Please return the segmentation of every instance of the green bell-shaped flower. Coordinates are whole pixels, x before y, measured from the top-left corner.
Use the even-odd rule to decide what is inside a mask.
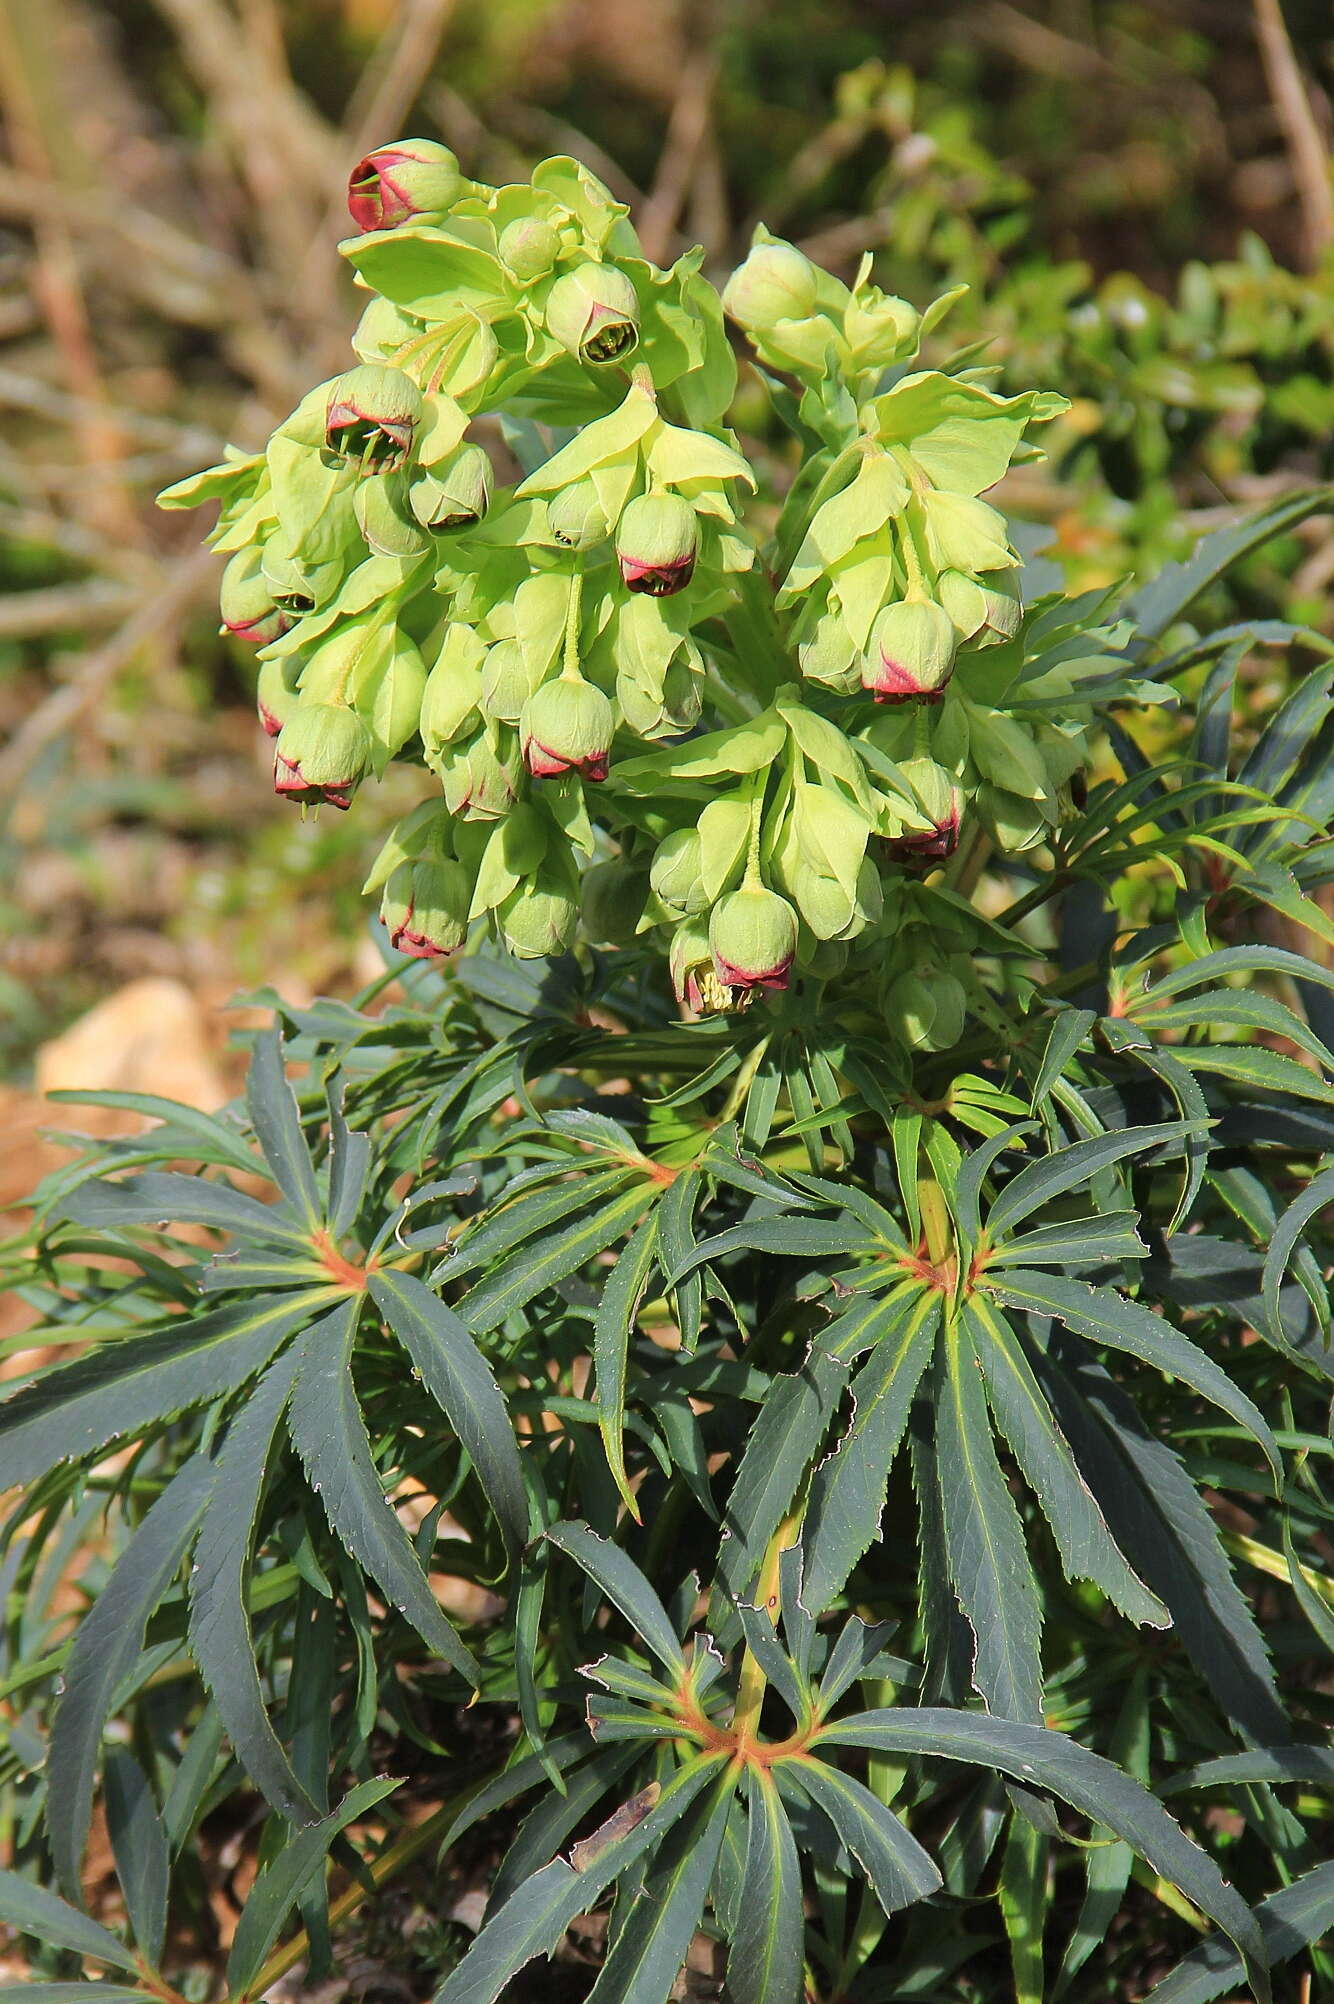
[[[294,622],[294,615],[279,606],[262,568],[263,552],[256,546],[238,551],[229,561],[223,573],[219,589],[219,600],[223,629],[234,637],[256,646],[266,645],[288,631]]]
[[[342,703],[298,703],[275,739],[274,789],[280,795],[304,805],[328,804],[342,811],[350,806],[353,792],[371,767],[372,744],[369,732],[357,713]]]
[[[628,276],[614,265],[586,263],[558,278],[547,297],[544,316],[547,330],[568,352],[584,363],[606,364],[625,357],[636,347],[639,337],[639,307],[634,287]]]
[[[944,608],[925,598],[901,600],[885,608],[877,618],[862,669],[862,685],[874,695],[877,702],[895,704],[914,701],[938,702],[953,672],[957,645],[956,628]]]
[[[458,950],[466,938],[472,886],[468,873],[458,861],[441,856],[400,864],[391,874],[382,899],[381,916],[394,950],[413,958],[438,959]]]
[[[709,919],[708,940],[717,979],[727,988],[746,990],[757,988],[776,991],[786,989],[797,945],[798,916],[786,899],[760,885],[745,885],[720,899]]]
[[[355,464],[362,473],[381,473],[403,465],[411,454],[414,437],[424,411],[422,396],[414,380],[401,370],[380,364],[363,364],[338,377],[331,386],[324,425],[326,449],[336,459]]]
[[[551,778],[573,770],[586,780],[599,781],[606,779],[615,720],[613,706],[605,693],[581,678],[563,675],[539,687],[525,704],[519,725],[524,757],[530,773],[537,778]]]
[[[623,581],[631,591],[658,597],[674,595],[688,585],[694,572],[699,542],[698,520],[694,508],[678,494],[651,494],[637,497],[626,506],[616,529],[616,552]]]

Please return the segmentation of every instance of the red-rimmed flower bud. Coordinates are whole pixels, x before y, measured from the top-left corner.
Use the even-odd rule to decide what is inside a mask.
[[[872,631],[870,648],[862,669],[863,686],[872,692],[877,702],[939,701],[953,671],[957,642],[956,628],[944,609],[930,600],[904,600],[888,606],[879,616]]]
[[[352,793],[371,767],[371,742],[368,730],[354,711],[342,704],[314,703],[297,706],[281,729],[275,745],[274,788],[278,794],[304,805],[327,804],[344,811],[350,806]]]
[[[758,243],[726,283],[722,296],[725,312],[745,330],[763,334],[784,320],[805,320],[816,311],[816,271],[810,260],[792,245],[781,241]]]
[[[608,535],[609,524],[595,485],[591,479],[583,479],[557,492],[548,505],[548,524],[555,541],[568,549],[586,550],[594,547]]]
[[[718,981],[728,988],[782,990],[787,988],[798,939],[798,918],[792,906],[778,894],[761,887],[744,887],[721,898],[711,914],[708,933],[709,945]]]
[[[394,950],[414,959],[443,958],[463,945],[466,936],[472,888],[467,872],[459,862],[445,858],[430,858],[398,865],[388,880],[381,904],[381,916]]]
[[[556,280],[547,298],[544,317],[548,332],[570,353],[585,363],[606,364],[627,355],[637,344],[639,336],[639,306],[632,281],[615,266],[587,262]]]
[[[698,523],[694,508],[679,495],[645,495],[632,500],[624,510],[617,528],[616,549],[623,581],[631,591],[657,596],[672,596],[689,584],[694,571],[698,547]]]
[[[528,284],[544,276],[552,269],[561,250],[561,240],[558,232],[551,224],[536,216],[516,218],[501,231],[497,246],[500,259],[507,269],[520,283]]]
[[[289,655],[260,662],[256,692],[258,716],[264,731],[269,737],[277,737],[298,705],[298,681],[301,664],[298,656]]]
[[[363,472],[377,473],[389,471],[405,463],[411,453],[414,436],[423,414],[423,399],[417,386],[405,372],[382,364],[363,364],[338,377],[331,387],[325,422],[326,447],[338,459],[357,463]]]
[[[276,604],[269,584],[262,571],[262,551],[253,547],[237,552],[229,561],[223,573],[219,590],[220,610],[224,629],[236,638],[258,647],[278,638],[293,625],[293,618]]]
[[[689,920],[678,927],[672,938],[669,956],[669,963],[674,992],[678,1000],[697,1015],[720,1012],[728,1007],[731,1000],[730,990],[721,983],[715,970],[709,944],[708,928],[701,920]]]
[[[928,829],[906,829],[885,843],[886,852],[897,860],[940,861],[952,855],[958,844],[962,811],[962,793],[952,776],[934,760],[925,757],[908,759],[900,764],[900,772],[909,782],[923,811],[930,816],[932,824]]]
[[[561,676],[540,686],[525,704],[520,725],[525,760],[532,776],[547,779],[572,770],[590,782],[606,779],[615,718],[612,703],[602,691],[586,681]]]
[[[354,222],[362,233],[390,229],[416,217],[442,214],[454,204],[464,183],[456,157],[448,147],[428,139],[407,139],[380,146],[357,163],[348,181],[348,208]]]

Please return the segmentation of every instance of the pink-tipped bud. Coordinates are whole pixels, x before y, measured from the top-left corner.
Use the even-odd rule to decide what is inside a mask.
[[[348,181],[348,208],[354,222],[362,232],[390,229],[422,215],[438,215],[452,207],[463,185],[456,156],[444,145],[426,139],[407,139],[379,147],[358,162]]]
[[[638,497],[628,504],[617,527],[616,548],[623,581],[631,591],[657,596],[672,596],[689,584],[694,571],[698,547],[698,524],[694,508],[680,496],[659,494]]]
[[[551,778],[572,771],[589,781],[603,781],[607,775],[615,713],[607,696],[590,683],[562,676],[539,687],[524,706],[520,724],[525,762],[535,778]]]
[[[720,898],[710,917],[708,939],[717,978],[728,989],[786,990],[797,946],[798,922],[793,906],[776,893],[760,887],[744,888]]]
[[[444,858],[430,858],[402,864],[390,876],[382,901],[381,916],[394,950],[414,959],[442,959],[462,946],[466,937],[472,887],[467,873],[459,862]]]
[[[407,373],[383,364],[363,364],[344,373],[332,385],[326,414],[325,435],[327,450],[339,460],[357,463],[364,472],[383,473],[404,465],[411,452],[415,433],[424,413],[421,392]]]
[[[353,710],[340,704],[313,703],[298,705],[280,731],[275,744],[274,789],[279,795],[303,805],[329,805],[344,811],[350,806],[353,793],[371,767],[371,740],[364,724]]]
[[[900,601],[885,608],[876,622],[862,672],[863,686],[874,694],[877,703],[900,703],[912,701],[939,702],[953,671],[957,642],[955,626],[941,606],[925,599]]]

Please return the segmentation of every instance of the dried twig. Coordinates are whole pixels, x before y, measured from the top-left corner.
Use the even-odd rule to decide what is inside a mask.
[[[1326,248],[1334,243],[1334,176],[1284,20],[1280,0],[1253,0],[1256,34],[1276,117],[1283,135],[1302,212],[1307,260],[1313,270],[1319,263]]]
[[[718,73],[717,49],[710,47],[695,53],[684,66],[673,103],[656,179],[638,218],[639,233],[647,256],[656,263],[666,263],[675,228],[692,186],[711,126],[712,100]]]

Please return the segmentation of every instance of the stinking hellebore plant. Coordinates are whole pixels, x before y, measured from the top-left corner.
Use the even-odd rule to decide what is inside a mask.
[[[644,259],[624,208],[570,159],[499,190],[467,181],[445,147],[407,139],[357,164],[346,254],[368,296],[348,372],[310,392],[266,446],[170,489],[166,506],[218,501],[224,627],[258,651],[258,700],[280,794],[343,810],[397,758],[421,771],[421,795],[369,871],[401,1004],[288,1008],[255,1044],[246,1103],[216,1116],[112,1095],[156,1123],[49,1178],[12,1270],[37,1314],[35,1373],[0,1406],[11,1590],[5,1689],[23,1709],[1,1774],[19,1865],[0,1877],[0,1914],[41,1946],[35,2004],[171,1999],[190,1954],[202,1819],[237,1801],[263,1818],[258,1875],[227,1958],[227,1996],[256,1999],[297,1963],[321,1978],[385,1887],[415,1866],[487,1888],[481,1926],[444,1932],[410,1982],[446,2004],[524,1997],[579,1915],[607,1912],[589,1995],[600,2004],[665,2004],[694,1945],[735,2004],[1153,1997],[1184,2004],[1306,1976],[1329,1983],[1334,1878],[1314,1834],[1330,1811],[1329,1315],[1322,1213],[1334,1191],[1330,922],[1312,892],[1331,877],[1330,643],[1277,622],[1202,634],[1186,617],[1232,561],[1331,500],[1291,495],[1133,595],[1029,592],[994,489],[1062,398],[997,394],[973,354],[922,366],[950,297],[920,313],[859,275],[849,287],[764,231],[719,297],[692,252],[663,272]],[[737,341],[792,446],[746,454],[728,429]],[[1286,650],[1293,685],[1264,727],[1231,721],[1238,673],[1260,646]],[[83,1911],[83,1850],[102,1802],[128,1924],[114,1933]],[[47,1591],[94,1520],[98,1555],[72,1635]],[[1150,762],[1131,728],[1143,705],[1180,706]]]

